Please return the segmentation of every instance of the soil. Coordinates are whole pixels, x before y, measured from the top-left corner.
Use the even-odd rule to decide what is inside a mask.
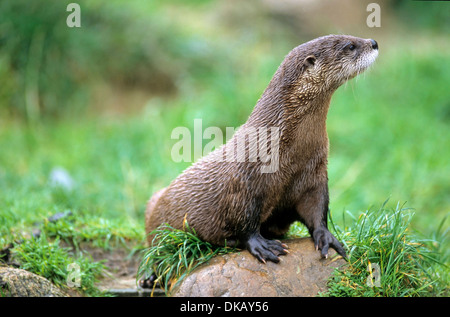
[[[151,290],[142,288],[137,285],[136,278],[139,265],[142,258],[142,255],[140,251],[133,252],[126,248],[114,248],[110,250],[106,250],[101,248],[89,246],[81,246],[82,251],[91,255],[93,260],[97,262],[102,261],[106,268],[106,272],[104,276],[96,286],[101,290],[109,293],[114,296],[125,297],[136,297],[151,296]],[[161,290],[155,289],[152,296],[165,296],[165,293]]]

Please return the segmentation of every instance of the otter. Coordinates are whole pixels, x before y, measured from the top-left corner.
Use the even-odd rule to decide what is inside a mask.
[[[190,166],[167,187],[154,194],[147,204],[145,224],[149,245],[153,238],[152,231],[163,223],[182,230],[185,220],[202,240],[218,245],[238,246],[246,249],[261,262],[271,261],[277,263],[281,260],[279,256],[288,254],[288,246],[277,240],[284,236],[293,222],[300,221],[305,225],[322,257],[327,257],[329,248],[335,249],[341,256],[346,257],[345,251],[341,244],[327,229],[327,218],[329,210],[329,198],[327,170],[329,143],[326,128],[326,119],[332,95],[340,85],[366,70],[375,60],[378,54],[378,45],[376,41],[347,35],[328,35],[309,41],[294,48],[284,59],[247,120],[226,144],[205,156]],[[257,135],[254,143],[246,134],[245,150],[250,151],[256,147],[277,142],[277,168],[269,172],[262,172],[263,159],[251,160],[238,160],[236,151],[230,151],[248,130],[257,131],[274,127],[279,130],[279,134],[266,133],[277,137],[266,140]],[[227,154],[232,152],[231,159],[223,159]]]

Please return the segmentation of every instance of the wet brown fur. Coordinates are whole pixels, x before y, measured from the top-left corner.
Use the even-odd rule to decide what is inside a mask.
[[[285,246],[271,244],[265,238],[280,237],[286,233],[291,223],[300,220],[306,225],[314,239],[317,247],[323,250],[322,254],[326,256],[328,245],[345,254],[340,244],[327,230],[328,193],[327,161],[329,144],[326,129],[326,118],[332,94],[341,85],[366,69],[376,57],[371,40],[341,35],[328,35],[303,44],[293,49],[280,65],[247,121],[224,146],[204,157],[187,169],[168,186],[155,194],[148,203],[146,213],[146,233],[150,233],[164,222],[176,228],[182,229],[185,216],[190,226],[194,228],[201,239],[217,245],[230,244],[239,244],[244,246],[261,261],[270,260],[276,262],[278,255],[285,254]],[[279,169],[272,173],[260,173],[261,162],[228,162],[221,160],[227,147],[232,146],[241,130],[250,127],[280,127]],[[151,244],[153,236],[149,235],[147,241]],[[357,47],[350,51],[350,45]],[[259,241],[255,246],[253,238]]]

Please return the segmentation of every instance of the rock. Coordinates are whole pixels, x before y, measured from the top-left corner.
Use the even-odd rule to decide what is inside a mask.
[[[7,267],[0,267],[0,297],[4,296],[17,297],[67,297],[68,295],[46,279],[42,277],[22,269],[18,269]]]
[[[307,238],[282,241],[289,246],[289,254],[281,257],[281,261],[277,264],[270,262],[263,264],[256,260],[248,251],[244,251],[215,257],[208,263],[201,265],[176,286],[170,296],[179,297],[268,297],[315,296],[320,292],[326,290],[326,284],[334,269],[345,264],[345,260],[335,254],[334,250],[330,250],[328,259],[321,259],[320,252],[316,251],[312,239]]]
[[[75,183],[68,171],[61,167],[56,167],[51,170],[49,178],[49,182],[52,187],[59,187],[65,190],[70,191],[74,188]]]

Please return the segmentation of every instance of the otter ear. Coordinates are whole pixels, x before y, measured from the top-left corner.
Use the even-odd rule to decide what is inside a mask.
[[[304,64],[306,68],[309,68],[315,65],[316,59],[317,58],[313,55],[310,55],[306,57],[304,61]]]

